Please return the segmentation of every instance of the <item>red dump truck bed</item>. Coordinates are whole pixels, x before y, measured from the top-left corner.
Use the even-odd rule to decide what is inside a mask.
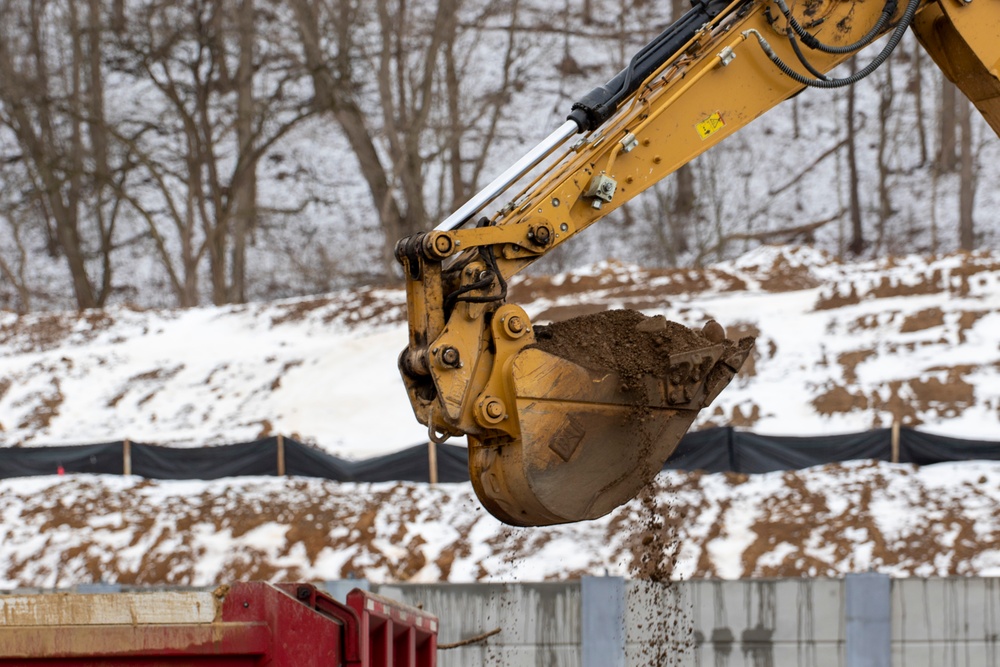
[[[160,591],[99,594],[49,593],[33,595],[0,595],[0,665],[171,665],[252,666],[435,667],[437,618],[426,612],[356,589],[348,595],[344,605],[312,585],[251,582],[221,586],[214,591]]]

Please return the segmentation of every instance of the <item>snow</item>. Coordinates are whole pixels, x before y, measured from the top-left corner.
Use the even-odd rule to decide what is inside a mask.
[[[0,445],[82,444],[124,439],[181,446],[243,442],[279,432],[351,459],[391,453],[426,440],[426,429],[415,421],[397,372],[396,360],[407,339],[401,289],[380,289],[245,306],[156,311],[114,308],[100,313],[4,316],[0,338],[5,380],[0,395]],[[639,301],[632,294],[655,289],[662,298],[644,296],[644,309],[695,327],[712,317],[726,325],[759,330],[753,372],[740,375],[697,424],[732,424],[772,435],[805,435],[868,430],[892,423],[894,400],[910,404],[899,416],[908,425],[956,437],[1000,441],[1000,350],[996,330],[1000,323],[1000,267],[990,256],[907,257],[891,261],[841,264],[811,249],[763,248],[703,271],[649,272],[634,266],[607,262],[548,280],[543,294],[520,305],[541,322],[551,309],[622,307]],[[819,409],[816,403],[835,388],[856,397],[866,409]],[[534,275],[529,291],[546,280]],[[935,383],[959,393],[949,397]],[[747,287],[734,291],[734,280]]]
[[[0,500],[5,510],[0,532],[0,589],[21,586],[61,586],[90,582],[153,583],[205,586],[231,578],[318,580],[359,577],[381,582],[556,580],[587,574],[629,575],[645,548],[642,537],[649,533],[648,509],[637,499],[597,521],[538,529],[517,529],[500,524],[479,507],[468,484],[340,484],[317,479],[257,477],[196,482],[151,482],[132,477],[69,475],[0,482]],[[670,524],[668,546],[679,550],[672,578],[775,576],[838,576],[851,572],[879,571],[895,576],[1000,575],[1000,462],[956,462],[918,468],[881,462],[851,462],[802,470],[744,477],[673,472],[662,474],[655,488],[657,506],[679,521]]]
[[[0,480],[0,588],[67,585],[95,581],[205,585],[232,578],[323,580],[355,576],[380,581],[491,581],[561,579],[587,573],[634,574],[649,525],[649,509],[637,500],[594,522],[539,529],[503,527],[480,506],[469,485],[341,484],[318,479],[251,477],[203,481],[154,481],[131,477],[70,475]],[[406,340],[402,290],[386,288],[234,307],[139,311],[116,307],[100,313],[0,316],[0,443],[7,446],[87,443],[122,439],[183,446],[229,443],[280,432],[343,456],[363,459],[426,441],[424,427],[416,423],[394,364]],[[759,332],[753,362],[699,419],[698,426],[734,424],[762,433],[804,436],[886,427],[896,415],[909,425],[944,435],[1000,441],[1000,263],[988,255],[913,257],[851,265],[806,248],[763,248],[705,270],[657,271],[609,261],[551,278],[536,275],[513,282],[510,295],[539,323],[556,310],[620,307],[632,303],[695,327],[713,317],[737,332]],[[656,504],[671,518],[669,543],[678,559],[672,577],[831,576],[872,569],[896,576],[1000,575],[1000,462],[958,462],[918,468],[875,462],[848,462],[799,471],[750,476],[671,472],[660,477]],[[829,398],[836,389],[859,403],[839,407]]]

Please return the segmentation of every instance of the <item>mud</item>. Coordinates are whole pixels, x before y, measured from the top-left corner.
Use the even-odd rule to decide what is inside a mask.
[[[536,347],[544,351],[593,370],[609,370],[618,374],[627,384],[646,375],[662,376],[671,363],[670,355],[715,345],[707,335],[666,319],[661,316],[648,317],[640,312],[631,310],[612,310],[583,316],[548,325],[536,326]],[[721,331],[721,326],[713,322],[706,331],[710,334]],[[723,341],[727,347],[727,352],[736,348],[732,341]]]

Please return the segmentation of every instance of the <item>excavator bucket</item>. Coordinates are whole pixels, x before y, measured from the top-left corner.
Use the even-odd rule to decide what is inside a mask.
[[[512,525],[539,526],[593,519],[604,515],[637,495],[658,473],[696,417],[732,379],[752,349],[753,338],[728,341],[721,326],[711,321],[701,333],[658,317],[647,317],[637,311],[617,310],[537,328],[535,343],[518,351],[507,366],[509,387],[515,398],[520,437],[497,442],[479,441],[470,436],[470,473],[478,497],[493,515]]]

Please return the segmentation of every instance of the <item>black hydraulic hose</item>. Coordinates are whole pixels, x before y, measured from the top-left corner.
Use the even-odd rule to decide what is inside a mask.
[[[898,7],[897,0],[887,0],[882,12],[876,22],[868,32],[852,44],[841,46],[831,46],[823,43],[803,28],[792,15],[790,9],[784,0],[775,0],[775,2],[786,19],[788,24],[809,48],[833,54],[843,54],[852,53],[868,45],[877,38]]]
[[[773,50],[765,38],[755,30],[750,30],[743,34],[753,34],[769,59],[785,74],[794,80],[807,86],[831,89],[852,85],[865,78],[882,65],[896,47],[912,22],[921,0],[909,0],[901,18],[891,34],[888,43],[872,61],[861,70],[848,77],[836,79],[811,79],[800,74],[787,65]]]
[[[640,85],[693,37],[705,25],[721,14],[732,0],[699,0],[692,8],[634,55],[628,66],[604,85],[596,87],[574,104],[568,118],[576,123],[581,132],[594,130],[614,114],[620,104],[636,91]]]
[[[444,310],[449,313],[458,302],[477,303],[489,303],[506,299],[507,291],[507,284],[500,271],[497,263],[493,246],[487,246],[480,247],[479,254],[488,269],[480,279],[457,289],[446,297],[444,301]],[[488,289],[492,286],[495,281],[500,285],[500,293],[496,295],[488,295],[484,296],[468,295],[469,292]],[[489,226],[491,222],[488,218],[484,217],[479,220],[477,227]],[[469,264],[468,260],[463,264]]]
[[[794,32],[789,29],[786,34],[793,49],[799,61],[806,69],[820,80],[829,80],[829,77],[815,68],[807,59],[803,53]]]

